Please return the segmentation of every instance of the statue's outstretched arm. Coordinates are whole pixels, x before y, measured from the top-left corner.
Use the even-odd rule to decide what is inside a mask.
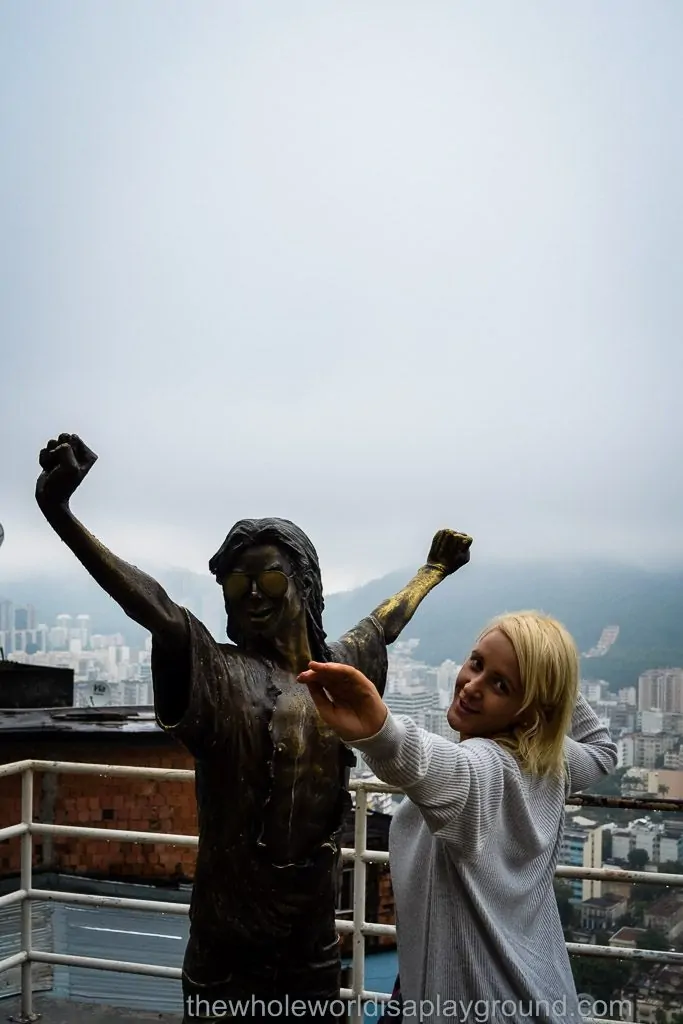
[[[70,549],[94,579],[121,607],[129,617],[148,630],[167,648],[182,647],[188,638],[187,619],[182,609],[172,601],[160,584],[137,568],[120,559],[100,543],[73,515],[69,506],[71,496],[92,467],[98,457],[75,435],[61,434],[57,440],[50,440],[38,457],[42,470],[36,485],[36,500],[47,520],[61,539]]]
[[[422,601],[433,588],[469,561],[472,539],[467,535],[450,530],[439,530],[433,539],[427,561],[403,589],[385,601],[372,613],[383,627],[387,645],[393,643],[412,618]]]

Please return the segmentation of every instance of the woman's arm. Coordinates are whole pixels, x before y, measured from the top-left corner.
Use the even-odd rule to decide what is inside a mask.
[[[596,714],[583,696],[579,695],[565,747],[569,777],[569,793],[575,793],[584,790],[615,770],[617,763],[617,749],[607,728],[601,724]]]
[[[368,739],[351,743],[380,780],[403,791],[418,808],[430,831],[436,836],[459,847],[461,851],[470,855],[482,847],[499,817],[505,785],[502,753],[496,745],[487,740],[473,740],[458,744],[419,728],[411,718],[389,714],[380,732]]]
[[[410,718],[392,715],[370,681],[356,669],[345,665],[312,663],[310,669],[300,675],[299,681],[307,685],[322,718],[344,741],[359,751],[376,775],[383,781],[400,789],[418,806],[427,825],[434,834],[458,846],[465,853],[472,853],[481,848],[498,818],[504,791],[504,754],[495,743],[485,740],[472,740],[458,745],[418,728]]]

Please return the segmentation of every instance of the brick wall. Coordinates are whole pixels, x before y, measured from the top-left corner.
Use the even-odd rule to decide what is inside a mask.
[[[395,925],[395,902],[389,867],[388,865],[379,865],[377,878],[378,896],[377,923]],[[396,944],[394,937],[381,936],[377,938],[377,947],[385,947],[394,948]]]
[[[197,835],[197,821],[193,782],[157,781],[76,774],[55,774],[36,772],[34,782],[34,818],[44,822]],[[34,839],[34,867],[86,875],[132,880],[178,880],[193,878],[196,852],[194,848],[157,844],[127,843],[38,836]],[[113,737],[74,740],[70,737],[2,742],[2,763],[30,758],[168,768],[193,769],[193,760],[183,747],[165,735],[138,736],[130,741],[119,734]],[[0,778],[0,824],[7,825],[20,821],[20,778]],[[19,838],[0,844],[0,877],[19,873],[20,842]]]

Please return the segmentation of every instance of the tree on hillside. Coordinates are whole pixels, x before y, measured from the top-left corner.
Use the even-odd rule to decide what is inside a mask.
[[[657,951],[667,951],[670,947],[670,942],[665,934],[655,929],[647,929],[642,936],[638,937],[637,946],[641,949],[647,949]]]
[[[630,979],[632,966],[628,961],[624,960],[586,956],[571,956],[571,966],[577,991],[591,994],[596,999],[608,1001],[625,987]]]
[[[573,890],[571,885],[561,880],[554,880],[554,889],[561,921],[564,930],[572,928],[577,922],[578,915],[576,907],[572,904]]]

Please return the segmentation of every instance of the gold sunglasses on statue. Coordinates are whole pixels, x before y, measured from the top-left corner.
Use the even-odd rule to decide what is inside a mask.
[[[254,575],[240,572],[233,572],[228,574],[223,581],[224,590],[227,597],[231,600],[237,600],[243,597],[250,591],[252,583],[255,583],[260,592],[264,595],[271,598],[280,598],[284,596],[289,585],[290,577],[280,570],[266,570]]]

